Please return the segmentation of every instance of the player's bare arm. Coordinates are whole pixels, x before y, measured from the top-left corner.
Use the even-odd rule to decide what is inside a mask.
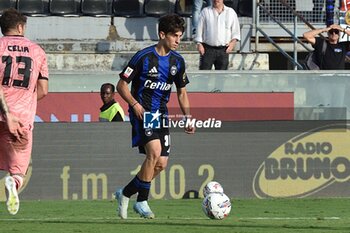
[[[125,81],[121,79],[120,79],[117,84],[117,90],[120,95],[133,109],[134,113],[135,113],[137,118],[141,120],[143,119],[143,116],[144,110],[141,104],[139,104],[137,100],[132,96],[128,86],[128,83]]]
[[[186,88],[184,87],[182,88],[178,88],[177,91],[177,95],[179,104],[182,111],[185,116],[189,118],[191,117],[190,112],[190,105],[188,97]],[[189,134],[193,134],[195,131],[195,127],[193,126],[189,126],[185,128],[185,132]]]
[[[37,100],[40,100],[45,97],[48,93],[48,80],[46,79],[39,79],[37,82]]]
[[[3,116],[7,116],[5,115],[9,112],[7,104],[6,104],[2,88],[0,88],[0,111]]]
[[[4,118],[5,118],[8,129],[11,134],[18,140],[20,140],[21,136],[23,136],[24,132],[23,131],[23,126],[21,122],[20,122],[18,118],[11,114],[7,105],[5,99],[2,89],[0,87],[0,111]]]

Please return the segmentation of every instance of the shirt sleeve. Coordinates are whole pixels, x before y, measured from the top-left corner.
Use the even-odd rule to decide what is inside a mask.
[[[189,82],[188,76],[187,75],[185,71],[185,63],[183,59],[179,62],[180,68],[180,72],[179,72],[177,77],[176,77],[175,81],[174,81],[177,88],[182,88],[186,86]]]
[[[318,37],[316,37],[315,40],[315,44],[312,45],[312,46],[315,50],[319,50],[320,46],[320,45],[322,42],[323,41],[322,38]]]
[[[232,18],[233,22],[231,29],[231,40],[234,39],[235,39],[239,41],[241,40],[240,29],[240,25],[237,14],[232,8],[232,11],[230,13],[232,14]]]
[[[41,66],[40,68],[39,75],[38,79],[44,79],[48,80],[49,76],[49,74],[47,60],[46,54],[44,50],[42,50],[42,56],[41,54],[42,60]]]
[[[134,77],[138,75],[140,71],[139,66],[141,60],[140,59],[138,55],[140,53],[136,53],[129,62],[128,64],[122,71],[119,75],[120,78],[128,83],[130,83],[133,79]]]
[[[201,12],[198,20],[198,24],[196,30],[196,36],[194,40],[194,41],[198,43],[202,43],[203,41],[203,35],[205,28],[204,30],[205,24],[205,15],[204,17],[206,10],[206,8],[204,8]]]

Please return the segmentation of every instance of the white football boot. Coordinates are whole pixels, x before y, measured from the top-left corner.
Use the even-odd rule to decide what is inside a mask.
[[[118,202],[118,216],[122,219],[127,219],[127,212],[129,200],[129,198],[123,195],[123,189],[118,189],[120,190],[116,191],[115,196]]]
[[[133,207],[135,212],[139,214],[141,217],[151,219],[155,218],[155,216],[153,212],[151,210],[149,206],[147,201],[143,201],[141,202],[136,202]]]
[[[7,203],[6,201],[8,212],[12,215],[16,215],[19,209],[19,199],[14,178],[11,176],[7,176],[5,180],[5,185],[7,192]]]

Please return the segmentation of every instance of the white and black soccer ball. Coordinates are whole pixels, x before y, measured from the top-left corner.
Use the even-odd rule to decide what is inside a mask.
[[[223,188],[220,183],[219,183],[215,181],[210,181],[212,182],[207,183],[203,189],[203,196],[205,197],[210,193],[222,193],[224,192]]]
[[[229,214],[231,210],[231,203],[229,198],[223,193],[210,193],[209,195],[205,197],[202,203],[202,209],[206,216],[212,219],[216,219],[220,220],[226,218]]]

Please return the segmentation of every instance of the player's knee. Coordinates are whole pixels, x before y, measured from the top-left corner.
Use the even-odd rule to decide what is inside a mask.
[[[167,166],[167,160],[163,159],[162,160],[163,156],[160,160],[159,159],[156,165],[156,168],[160,171],[165,170],[165,169]]]
[[[160,172],[164,170],[165,170],[165,169],[167,166],[167,164],[157,164],[156,169],[157,170]]]
[[[160,157],[161,151],[153,150],[151,152],[150,150],[148,154],[147,152],[147,158],[154,161],[158,161]]]

